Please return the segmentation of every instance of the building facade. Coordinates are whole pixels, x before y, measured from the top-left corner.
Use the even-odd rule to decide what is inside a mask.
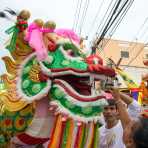
[[[145,43],[131,42],[118,40],[108,39],[110,40],[106,39],[103,41],[102,41],[101,45],[102,50],[101,50],[100,54],[103,59],[107,61],[106,59],[109,58],[113,59],[116,64],[118,62],[121,57],[122,59],[119,67],[123,69],[125,71],[138,83],[142,82],[141,81],[141,76],[144,74],[148,73],[148,68],[143,64],[143,60],[146,59],[148,59],[148,45],[143,44]]]

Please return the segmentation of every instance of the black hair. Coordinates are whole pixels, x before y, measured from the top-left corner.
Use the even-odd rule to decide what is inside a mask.
[[[114,106],[114,104],[117,108],[116,101],[115,99],[107,99],[108,106]]]
[[[142,118],[144,117],[140,118],[140,124],[138,128],[137,126],[137,128],[134,132],[133,137],[134,143],[135,141],[136,148],[148,148],[148,118]]]

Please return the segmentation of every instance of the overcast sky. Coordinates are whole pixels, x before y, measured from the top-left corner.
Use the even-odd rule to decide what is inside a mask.
[[[36,18],[41,18],[46,21],[47,20],[52,19],[50,20],[55,20],[56,23],[59,28],[72,28],[74,21],[74,15],[76,10],[77,2],[79,0],[0,0],[0,10],[2,10],[6,8],[7,7],[20,11],[22,9],[29,9],[32,15],[31,16],[30,22],[31,21]],[[148,16],[148,10],[147,8],[148,4],[148,0],[135,0],[132,6],[118,28],[113,37],[118,39],[127,40],[132,40],[134,39],[137,32],[140,28],[144,21]],[[88,33],[90,26],[91,28],[90,24],[92,23],[98,9],[99,7],[101,10],[100,15],[99,17],[101,21],[101,12],[105,12],[106,8],[105,6],[111,2],[109,1],[114,1],[112,0],[105,0],[102,2],[103,0],[90,0],[88,11],[86,14],[86,19],[82,31],[84,36],[89,34]],[[2,32],[4,28],[3,26],[4,24],[7,29],[6,21],[2,20],[0,20],[1,26],[2,26],[0,30]],[[138,39],[145,40],[146,37],[138,35],[137,36]],[[147,23],[143,28],[143,32],[145,32],[146,26],[148,30],[148,21]],[[101,1],[102,3],[102,8],[100,7]],[[87,1],[88,0],[83,0],[83,3]],[[95,22],[99,24],[99,20]],[[141,30],[141,34],[143,34],[142,29]],[[148,32],[147,34],[147,39],[148,37]]]
[[[0,0],[0,11],[1,11],[7,7],[19,11],[23,9],[28,9],[31,13],[31,15],[30,22],[34,20],[36,18],[42,18],[44,21],[49,20],[54,20],[56,23],[58,28],[72,28],[75,18],[75,13],[78,0]],[[142,25],[148,16],[148,0],[135,0],[132,6],[118,28],[113,37],[113,38],[123,40],[128,40],[132,41],[136,38],[140,41],[147,42],[148,40],[148,20],[142,27]],[[93,21],[96,14],[98,10],[98,8],[101,9],[99,14],[98,19],[95,23],[96,23],[96,27],[101,19],[102,14],[101,13],[105,12],[107,4],[109,4],[111,0],[99,0],[90,0],[89,6],[86,15],[85,21],[82,28],[82,35],[85,36],[94,31],[92,30],[93,28],[95,33],[95,26],[91,27]],[[4,43],[7,37],[6,35],[5,37],[4,31],[11,26],[12,26],[12,23],[7,21],[3,19],[0,19],[0,46]],[[87,1],[88,0],[83,0],[83,3]],[[100,6],[101,2],[102,4],[101,8]],[[138,32],[140,33],[138,35],[137,32]],[[139,28],[141,31],[139,32]]]

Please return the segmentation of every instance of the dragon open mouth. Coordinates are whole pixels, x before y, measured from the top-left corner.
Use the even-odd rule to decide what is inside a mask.
[[[90,76],[83,76],[83,77],[72,75],[67,75],[65,76],[60,76],[54,77],[54,81],[53,79],[54,84],[58,86],[59,87],[70,96],[80,101],[85,101],[83,102],[88,101],[89,103],[89,99],[91,101],[96,101],[100,99],[105,98],[104,93],[100,91],[100,94],[92,94],[92,85],[90,81]],[[97,78],[98,80],[98,77]]]
[[[80,77],[72,75],[69,75],[65,76],[59,76],[53,79],[59,79],[63,81],[68,85],[66,86],[70,85],[75,91],[81,95],[87,95],[85,96],[91,95],[91,85],[89,81],[89,77],[88,76],[84,77]]]

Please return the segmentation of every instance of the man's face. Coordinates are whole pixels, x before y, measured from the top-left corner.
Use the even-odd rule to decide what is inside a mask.
[[[104,107],[104,111],[103,113],[106,123],[108,121],[112,121],[117,120],[117,117],[118,113],[117,109],[115,105],[111,105]]]

